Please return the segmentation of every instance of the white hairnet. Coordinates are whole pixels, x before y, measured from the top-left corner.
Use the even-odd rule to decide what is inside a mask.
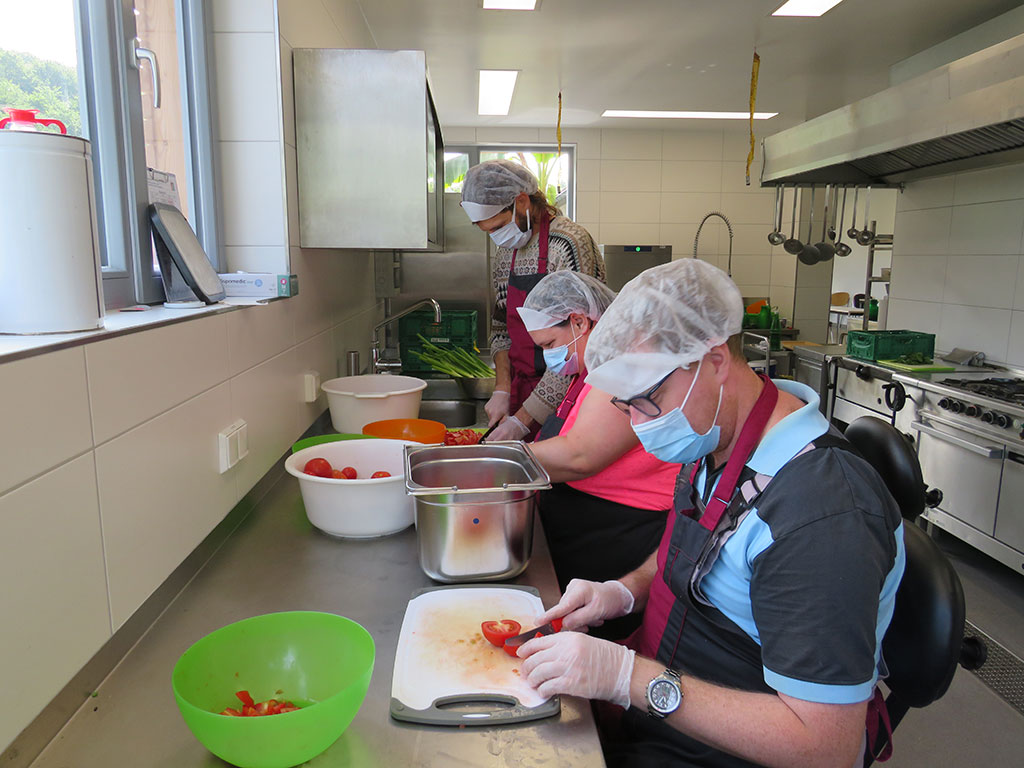
[[[631,397],[650,388],[671,371],[698,361],[712,348],[726,342],[729,337],[741,331],[744,308],[740,291],[726,273],[706,262],[696,259],[686,258],[646,270],[625,285],[597,325],[588,342],[585,354],[585,365],[590,372],[586,381],[596,388],[622,398]]]
[[[561,270],[545,275],[529,293],[522,306],[518,310],[527,331],[535,331],[554,326],[564,321],[573,313],[581,314],[593,320],[598,321],[615,297],[615,293],[596,278],[570,270]]]
[[[532,172],[523,166],[510,160],[501,159],[483,162],[469,169],[464,180],[461,205],[474,223],[492,217],[508,207],[521,192],[531,195],[539,190],[539,182]]]

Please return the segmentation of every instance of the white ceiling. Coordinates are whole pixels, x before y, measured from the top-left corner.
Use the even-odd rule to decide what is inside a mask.
[[[536,12],[482,11],[480,0],[359,0],[366,20],[379,49],[425,49],[439,118],[443,126],[555,126],[558,89],[563,92],[563,126],[597,126],[679,128],[709,127],[706,121],[628,120],[599,117],[604,109],[747,110],[752,52],[755,45],[761,58],[757,111],[778,111],[780,116],[759,124],[766,134],[787,127],[887,87],[889,66],[1021,4],[1013,0],[846,0],[821,18],[774,18],[769,15],[783,0],[542,0]],[[477,72],[480,68],[521,70],[508,117],[477,116]]]

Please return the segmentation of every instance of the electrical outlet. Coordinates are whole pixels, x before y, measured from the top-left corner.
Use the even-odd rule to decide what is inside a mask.
[[[247,423],[243,420],[239,419],[218,434],[219,460],[219,473],[225,473],[248,454]]]
[[[312,403],[316,401],[319,395],[321,382],[319,373],[316,371],[309,371],[304,374],[303,385],[304,383],[304,403]]]

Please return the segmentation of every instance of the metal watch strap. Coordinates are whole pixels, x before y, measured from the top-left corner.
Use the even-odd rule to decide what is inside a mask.
[[[650,681],[648,685],[646,694],[648,714],[653,717],[663,719],[676,710],[681,706],[683,697],[680,673],[667,667],[664,671]],[[671,710],[667,712],[661,712],[654,708],[650,697],[652,689],[659,682],[666,682],[675,686],[679,694],[679,700],[676,706]]]

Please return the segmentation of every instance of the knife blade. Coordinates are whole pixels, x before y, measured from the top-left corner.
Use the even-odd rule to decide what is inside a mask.
[[[538,634],[542,636],[553,634],[559,632],[561,628],[561,619],[555,619],[553,621],[527,631],[518,635],[506,639],[504,645],[512,647],[518,647],[535,638]]]

